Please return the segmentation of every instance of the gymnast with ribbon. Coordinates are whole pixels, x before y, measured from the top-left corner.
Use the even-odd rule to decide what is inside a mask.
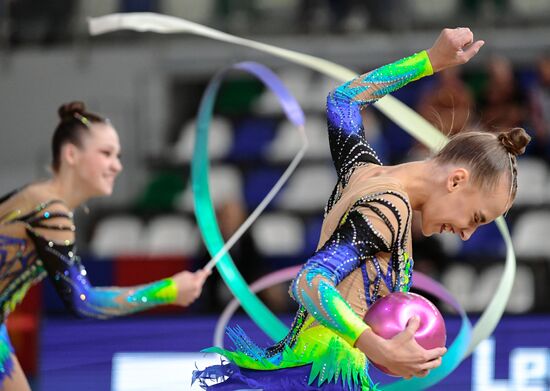
[[[237,345],[236,353],[215,347],[206,350],[221,352],[231,362],[194,372],[201,385],[216,389],[375,389],[367,372],[368,356],[374,364],[387,364],[391,372],[409,378],[383,385],[384,390],[421,390],[434,385],[454,370],[496,327],[512,291],[516,262],[509,232],[501,214],[510,208],[515,196],[517,184],[516,156],[522,153],[530,139],[523,129],[514,129],[501,133],[467,132],[449,140],[440,132],[388,93],[416,79],[469,61],[483,45],[482,41],[474,42],[470,29],[445,29],[432,48],[359,77],[353,71],[322,58],[235,36],[181,18],[151,13],[106,14],[89,20],[89,29],[92,36],[120,30],[151,31],[163,34],[188,33],[264,52],[311,69],[343,82],[352,79],[331,93],[328,99],[329,138],[339,180],[328,204],[318,250],[294,280],[291,293],[301,305],[290,331],[259,301],[253,292],[296,277],[297,268],[288,268],[264,277],[248,286],[233,263],[227,251],[258,216],[291,173],[307,148],[303,114],[296,102],[272,72],[256,63],[240,63],[219,72],[211,81],[200,105],[192,170],[196,217],[205,243],[213,258],[206,268],[217,267],[235,298],[222,314],[215,330],[215,345],[223,347],[223,331],[239,303],[255,322],[276,344],[269,348],[260,348],[237,328],[228,332]],[[277,96],[289,120],[295,124],[301,136],[302,146],[280,180],[237,232],[225,244],[218,228],[208,185],[207,138],[216,94],[222,79],[233,68],[256,75]],[[411,286],[412,260],[409,223],[411,209],[419,209],[423,218],[423,230],[426,235],[448,231],[467,239],[479,225],[495,220],[506,246],[506,260],[501,280],[493,298],[473,328],[463,308],[441,285],[419,272],[414,273],[413,286],[434,295],[455,309],[462,319],[460,330],[439,363],[444,349],[427,352],[414,345],[412,335],[418,320],[412,319],[406,330],[393,340],[380,340],[360,318],[374,301],[373,306]],[[383,168],[363,136],[359,109],[370,103],[436,154],[431,160]]]
[[[517,188],[516,156],[521,155],[530,139],[523,129],[517,128],[499,133],[466,131],[455,136],[433,157],[425,161],[406,163],[394,166],[383,166],[363,135],[361,109],[413,81],[451,67],[467,63],[485,42],[475,40],[469,28],[444,29],[431,48],[360,76],[341,85],[328,95],[327,106],[328,134],[332,156],[338,176],[338,182],[328,201],[317,251],[304,265],[291,285],[291,294],[300,306],[289,332],[282,340],[267,348],[258,347],[239,327],[228,331],[236,347],[235,352],[215,347],[204,350],[222,354],[230,362],[196,371],[195,376],[206,389],[227,390],[243,388],[268,390],[287,389],[376,389],[367,371],[369,360],[390,369],[393,373],[404,378],[421,377],[440,365],[446,348],[425,350],[416,343],[414,335],[419,326],[419,318],[412,317],[404,331],[391,339],[384,339],[375,334],[363,319],[370,306],[378,299],[392,292],[407,292],[411,286],[413,266],[411,235],[412,210],[420,211],[424,236],[450,231],[466,241],[479,226],[493,221],[511,207]],[[206,380],[220,379],[218,383],[210,386]]]
[[[69,310],[78,316],[102,319],[130,314],[166,304],[188,306],[200,295],[203,284],[210,272],[203,270],[195,272],[183,271],[171,277],[144,285],[129,287],[92,287],[74,244],[76,229],[73,219],[73,210],[91,198],[111,194],[116,178],[121,171],[120,148],[117,132],[109,120],[86,110],[82,102],[71,102],[60,107],[58,111],[60,119],[52,140],[52,178],[31,183],[0,198],[0,390],[24,391],[30,388],[12,348],[5,325],[8,315],[24,297],[27,291],[47,276]]]

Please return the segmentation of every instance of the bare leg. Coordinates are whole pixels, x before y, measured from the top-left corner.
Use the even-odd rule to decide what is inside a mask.
[[[3,382],[0,386],[0,391],[31,391],[30,386],[22,369],[15,355],[12,355],[11,357],[13,361],[13,370],[10,376],[6,376]]]

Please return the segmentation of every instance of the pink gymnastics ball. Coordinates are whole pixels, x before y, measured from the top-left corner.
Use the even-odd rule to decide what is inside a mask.
[[[444,347],[446,342],[446,329],[443,317],[437,308],[427,299],[420,295],[413,293],[393,292],[379,299],[370,307],[365,316],[364,320],[372,329],[376,334],[386,339],[390,339],[401,332],[404,331],[410,318],[416,315],[420,318],[420,323],[419,327],[415,334],[415,339],[417,343],[425,349],[429,350],[439,347]],[[389,375],[393,375],[390,369],[381,366],[373,363],[378,368]]]

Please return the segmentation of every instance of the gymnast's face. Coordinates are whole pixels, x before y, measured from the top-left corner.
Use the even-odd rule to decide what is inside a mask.
[[[84,132],[81,147],[72,146],[72,153],[70,162],[80,186],[90,197],[110,195],[113,190],[115,179],[122,169],[122,165],[120,161],[120,145],[118,135],[116,131],[110,124],[102,123],[93,123],[90,127],[89,132]]]
[[[492,222],[499,216],[505,213],[509,206],[510,181],[508,175],[502,175],[494,189],[489,190],[471,182],[469,170],[462,168],[455,168],[450,171],[446,179],[444,188],[432,192],[422,208],[422,231],[424,235],[429,236],[435,233],[449,232],[457,235],[463,240],[468,240],[479,226]]]

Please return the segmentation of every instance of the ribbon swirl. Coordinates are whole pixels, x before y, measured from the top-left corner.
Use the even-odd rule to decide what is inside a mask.
[[[246,285],[226,252],[234,242],[233,237],[224,246],[217,224],[211,203],[207,181],[208,169],[207,157],[205,152],[209,119],[212,110],[213,98],[221,80],[219,76],[210,85],[201,104],[205,104],[204,115],[199,115],[197,140],[192,164],[195,168],[193,179],[193,186],[197,217],[202,234],[210,252],[215,257],[209,263],[209,267],[219,259],[218,267],[225,280],[254,321],[274,340],[280,340],[286,332],[286,327],[257,299]],[[457,337],[444,357],[442,365],[425,377],[398,381],[385,386],[387,390],[410,389],[423,389],[438,382],[454,369],[462,360],[470,354],[480,342],[490,336],[497,325],[504,311],[512,289],[516,267],[516,260],[509,232],[504,219],[500,216],[495,222],[500,231],[505,243],[507,253],[503,275],[493,298],[473,329],[465,313],[443,287],[419,273],[415,273],[415,286],[427,290],[451,304],[462,316],[462,326]],[[342,82],[354,78],[356,73],[335,63],[309,55],[234,36],[179,18],[151,13],[127,13],[108,15],[89,19],[89,29],[92,36],[119,30],[151,31],[159,33],[189,33],[266,52],[289,61],[317,71]],[[373,105],[412,136],[435,152],[446,143],[447,138],[410,108],[391,96],[387,95]],[[293,170],[303,155],[304,146],[298,153],[285,173]],[[244,224],[248,223],[242,231],[246,230],[253,220],[249,218]],[[252,68],[245,67],[241,68],[254,74]],[[262,286],[270,285],[264,280]],[[262,320],[269,319],[268,323]]]

